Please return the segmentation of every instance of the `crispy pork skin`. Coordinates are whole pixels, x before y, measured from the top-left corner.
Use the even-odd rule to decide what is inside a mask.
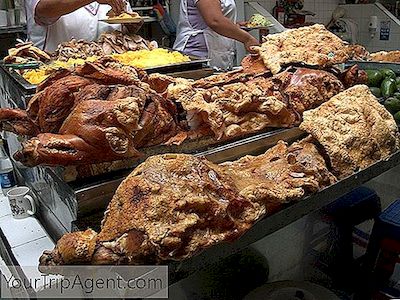
[[[266,36],[263,43],[257,49],[259,55],[262,59],[266,68],[274,74],[278,74],[285,65],[301,63],[305,65],[316,66],[323,68],[332,66],[336,64],[343,63],[349,59],[351,52],[346,43],[334,34],[329,31],[322,25],[305,26],[298,29],[290,29],[283,32]]]
[[[325,71],[302,68],[292,68],[271,78],[261,76],[250,79],[244,82],[238,82],[221,86],[215,85],[209,88],[199,88],[198,82],[183,81],[170,84],[167,90],[167,98],[181,104],[186,114],[187,121],[191,130],[203,132],[207,130],[218,139],[225,139],[261,131],[267,128],[276,127],[292,127],[300,124],[302,113],[306,110],[316,107],[344,89],[343,85],[339,79],[331,73]],[[211,86],[210,81],[202,80],[200,86]],[[219,78],[210,78],[211,81],[215,79],[219,82]]]
[[[363,85],[357,85],[335,96],[330,100],[319,107],[304,113],[304,120],[300,126],[300,128],[311,134],[319,143],[324,149],[329,158],[334,174],[340,178],[350,175],[359,170],[367,167],[373,163],[385,158],[399,149],[399,135],[397,125],[392,116],[377,100],[372,94],[367,86]]]
[[[286,205],[335,182],[335,178],[328,170],[324,160],[314,145],[307,139],[289,146],[285,142],[280,142],[264,154],[256,157],[248,156],[234,162],[216,165],[204,159],[182,154],[172,154],[153,156],[140,165],[122,182],[107,209],[99,234],[89,231],[68,234],[62,237],[53,251],[46,251],[39,261],[44,272],[46,266],[83,263],[94,264],[129,264],[158,263],[171,260],[180,260],[190,257],[211,246],[221,242],[235,240],[247,230],[259,219],[266,214],[271,214]],[[92,251],[94,238],[97,244]]]

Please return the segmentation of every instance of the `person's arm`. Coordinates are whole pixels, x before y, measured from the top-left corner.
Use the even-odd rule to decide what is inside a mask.
[[[57,19],[64,15],[68,14],[76,10],[95,1],[92,0],[39,0],[36,6],[35,12],[35,16],[39,19]],[[99,0],[95,2],[102,4],[107,4],[111,6],[114,11],[118,14],[125,10],[125,2],[122,0]]]
[[[224,36],[230,38],[234,39],[243,43],[247,51],[253,52],[252,47],[258,45],[259,43],[254,37],[247,32],[243,30],[229,19],[223,15],[220,2],[219,0],[198,0],[197,7],[205,22],[210,28],[219,34]]]

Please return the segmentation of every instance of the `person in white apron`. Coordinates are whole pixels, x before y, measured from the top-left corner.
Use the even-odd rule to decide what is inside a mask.
[[[118,13],[123,11],[127,4],[122,0],[101,0],[97,1],[83,0],[60,1],[56,0],[25,0],[25,7],[27,14],[28,39],[41,49],[51,52],[55,50],[60,43],[71,40],[72,38],[90,41],[96,40],[102,32],[114,30],[121,30],[121,25],[110,25],[99,20],[107,18],[106,14],[111,8]],[[127,10],[131,9],[128,3]]]
[[[236,5],[234,0],[181,0],[179,22],[177,28],[177,37],[173,48],[186,54],[202,57],[209,58],[211,66],[224,70],[232,68],[234,56],[234,40],[242,42],[247,50],[252,52],[252,46],[258,45],[258,41],[251,35],[247,32],[241,29],[236,23]]]

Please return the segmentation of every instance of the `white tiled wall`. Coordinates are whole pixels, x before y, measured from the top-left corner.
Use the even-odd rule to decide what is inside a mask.
[[[354,20],[358,23],[359,32],[359,36],[358,40],[360,44],[364,45],[370,52],[374,52],[382,50],[396,50],[400,49],[400,21],[396,21],[392,19],[374,4],[355,4],[353,5],[346,5],[342,6],[346,9],[346,16]],[[380,41],[379,29],[380,31],[379,25],[381,21],[391,21],[390,30],[390,36],[388,41]],[[378,17],[378,28],[376,34],[372,39],[369,32],[369,24],[370,16],[374,16],[373,15]]]
[[[333,10],[338,6],[339,0],[304,0],[304,10],[311,11],[317,14],[314,17],[308,16],[306,21],[309,22],[321,23],[326,25],[330,21],[332,14]],[[263,6],[269,11],[272,12],[272,10],[275,5],[276,1],[272,0],[259,0],[258,2]]]

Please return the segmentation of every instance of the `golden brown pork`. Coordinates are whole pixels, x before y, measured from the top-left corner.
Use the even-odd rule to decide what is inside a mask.
[[[392,116],[377,100],[372,94],[367,86],[363,85],[357,85],[335,96],[330,100],[319,107],[305,112],[303,116],[304,120],[300,126],[300,128],[311,134],[322,146],[328,156],[334,174],[340,178],[345,177],[361,169],[365,168],[373,163],[386,157],[399,149],[399,135],[397,125]]]
[[[167,140],[177,132],[177,125],[174,118],[176,114],[174,105],[150,90],[145,90],[135,86],[121,86],[112,88],[100,86],[93,90],[94,94],[87,91],[90,86],[83,90],[87,92],[85,100],[78,103],[63,123],[58,134],[46,133],[40,134],[24,143],[22,150],[15,154],[15,158],[28,166],[32,166],[40,164],[53,165],[64,165],[103,162],[141,156],[137,148],[159,144]],[[91,101],[90,97],[99,97],[107,96],[106,100],[99,98]]]
[[[288,203],[299,200],[303,197],[333,183],[336,179],[327,169],[324,160],[313,144],[306,140],[289,146],[283,142],[257,157],[246,157],[231,163],[216,165],[204,159],[182,154],[170,154],[151,157],[138,167],[121,183],[106,212],[99,235],[92,230],[64,235],[58,242],[54,250],[45,252],[40,259],[42,270],[49,265],[72,264],[126,264],[157,263],[170,260],[180,260],[194,255],[204,249],[220,242],[234,240],[250,228],[252,224],[266,213],[271,214]]]
[[[88,264],[131,264],[154,263],[187,258],[212,245],[238,237],[263,215],[273,213],[288,203],[299,200],[304,197],[334,183],[337,179],[330,173],[330,168],[341,178],[363,168],[399,150],[399,133],[393,119],[366,87],[361,85],[342,92],[318,108],[307,112],[301,127],[312,135],[301,141],[290,146],[281,142],[262,155],[255,157],[245,157],[237,161],[216,165],[203,159],[181,154],[171,154],[151,157],[138,167],[119,187],[108,208],[99,234],[91,230],[63,235],[52,251],[46,251],[40,258],[40,269],[46,273],[46,266],[83,263]],[[330,164],[326,163],[325,157],[330,160]]]
[[[316,107],[344,89],[343,85],[337,77],[330,73],[325,71],[301,68],[288,70],[270,78],[256,77],[245,82],[240,82],[221,86],[217,85],[207,89],[197,88],[197,82],[184,81],[169,85],[167,92],[167,98],[181,104],[185,112],[189,128],[194,131],[208,132],[218,139],[224,139],[257,132],[269,127],[291,127],[299,124],[301,120],[301,114],[306,110]],[[213,77],[207,83],[211,84]],[[207,81],[200,82],[205,85]]]
[[[329,67],[335,64],[346,62],[350,57],[350,51],[344,41],[329,31],[322,25],[314,25],[312,26],[304,27],[297,29],[290,29],[278,34],[272,34],[265,37],[261,46],[256,48],[264,63],[265,67],[274,74],[279,73],[284,65],[300,63],[307,65],[323,67]]]
[[[378,62],[391,62],[396,63],[400,62],[400,51],[398,50],[396,51],[382,51],[374,53],[371,53],[368,59],[368,60]]]
[[[68,70],[60,70],[54,73],[44,82],[38,86],[37,92],[29,102],[26,111],[19,109],[0,109],[0,124],[6,124],[5,129],[9,130],[17,134],[31,136],[36,136],[39,132],[44,133],[58,133],[60,128],[75,106],[81,101],[82,93],[76,93],[85,87],[96,83],[108,85],[115,84],[135,85],[142,86],[141,80],[147,75],[141,71],[137,71],[133,67],[123,66],[109,59],[103,59],[96,62],[86,62],[82,67],[77,67],[74,71]],[[23,122],[30,125],[22,131],[19,124]]]

